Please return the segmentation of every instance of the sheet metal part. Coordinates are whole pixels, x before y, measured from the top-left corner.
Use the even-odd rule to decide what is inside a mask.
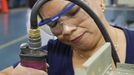
[[[134,75],[134,65],[132,64],[125,64],[117,63],[117,68],[114,70],[112,70],[112,61],[111,52],[111,48],[110,43],[106,43],[93,55],[83,64],[83,68],[79,68],[75,69],[75,75]]]

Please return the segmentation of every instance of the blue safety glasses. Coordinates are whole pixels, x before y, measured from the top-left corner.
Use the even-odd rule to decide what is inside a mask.
[[[62,10],[61,12],[54,16],[50,18],[45,19],[39,22],[38,26],[42,26],[47,24],[51,22],[53,22],[57,20],[64,14],[74,7],[76,4],[72,3],[71,4]]]

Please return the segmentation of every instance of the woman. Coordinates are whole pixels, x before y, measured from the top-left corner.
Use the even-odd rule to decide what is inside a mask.
[[[96,52],[105,42],[101,33],[97,27],[96,24],[93,19],[84,12],[83,11],[82,9],[78,9],[80,8],[76,6],[75,7],[65,14],[59,19],[56,22],[50,23],[47,24],[50,26],[52,33],[59,39],[49,41],[48,46],[47,44],[48,54],[48,65],[49,63],[48,74],[51,75],[74,75],[74,70],[77,68],[82,68],[82,64]],[[117,53],[122,64],[123,63],[129,63],[134,64],[134,60],[133,58],[134,56],[132,54],[134,51],[132,51],[134,43],[134,42],[132,39],[134,36],[134,32],[123,28],[110,26],[108,22],[105,18],[104,13],[104,5],[103,0],[85,0],[86,3],[90,6],[100,19],[104,25],[110,35],[111,38],[117,51]],[[53,0],[44,5],[41,10],[41,15],[45,18],[49,18],[55,15],[65,8],[67,6],[71,3],[68,2],[63,0]],[[27,68],[20,65],[19,65],[14,69],[12,69],[12,73],[15,75],[23,75],[25,72],[25,75],[34,75],[36,72],[36,75],[47,75],[45,72],[38,70],[30,68]]]

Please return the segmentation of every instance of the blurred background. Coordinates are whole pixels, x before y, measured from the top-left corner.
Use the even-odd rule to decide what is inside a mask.
[[[31,10],[32,7],[36,0],[0,0],[0,70],[1,70],[9,66],[14,64],[15,62],[19,61],[19,55],[18,55],[20,50],[19,49],[19,45],[24,42],[27,42],[27,28],[30,24],[29,22],[29,18]],[[111,23],[124,27],[128,28],[133,30],[134,28],[134,0],[105,0],[106,9],[105,10],[105,15],[110,24]],[[45,35],[45,40],[48,40],[49,37],[49,35],[47,39]]]

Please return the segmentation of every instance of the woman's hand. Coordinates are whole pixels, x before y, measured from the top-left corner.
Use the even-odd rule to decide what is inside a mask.
[[[0,75],[7,75],[4,73],[0,72]]]
[[[35,69],[26,67],[24,67],[19,64],[14,70],[13,69],[12,75],[49,75],[44,71]]]

